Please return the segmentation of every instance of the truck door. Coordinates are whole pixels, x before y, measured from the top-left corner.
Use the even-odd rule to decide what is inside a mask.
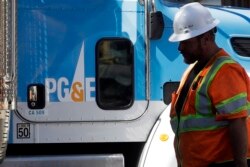
[[[73,2],[66,0],[61,0],[45,1],[18,1],[17,5],[18,13],[18,65],[19,69],[18,74],[18,115],[26,120],[34,122],[68,122],[91,121],[117,121],[132,120],[141,116],[146,110],[147,102],[145,99],[145,73],[144,24],[144,16],[143,12],[144,8],[138,1],[123,1],[109,0],[105,1],[97,0],[77,0]]]

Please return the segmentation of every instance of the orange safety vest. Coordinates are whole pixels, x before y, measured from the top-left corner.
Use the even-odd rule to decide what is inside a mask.
[[[172,105],[170,115],[172,128],[176,135],[174,143],[176,154],[179,166],[184,167],[205,167],[212,163],[220,163],[233,160],[233,155],[228,132],[228,119],[247,117],[250,110],[250,81],[248,76],[244,69],[240,65],[230,58],[222,48],[197,75],[191,85],[188,92],[180,114],[180,118],[178,119],[175,108],[176,103],[181,90],[190,72],[194,65],[191,65],[184,74],[177,92],[174,92],[172,96]],[[247,119],[248,134],[250,134],[250,119]],[[250,157],[250,146],[248,149],[248,157]],[[193,88],[194,83],[198,85]],[[250,144],[250,135],[248,138]]]

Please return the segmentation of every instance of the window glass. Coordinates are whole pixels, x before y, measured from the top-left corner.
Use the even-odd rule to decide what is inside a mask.
[[[240,7],[244,7],[249,8],[250,6],[250,2],[245,0],[164,0],[162,1],[177,3],[186,3],[195,2],[199,2],[204,5],[208,5],[221,6],[229,6]]]
[[[111,39],[103,39],[98,42],[96,47],[97,53],[96,51],[97,61],[96,65],[97,75],[96,79],[97,93],[97,103],[101,109],[120,109],[129,108],[132,104],[134,96],[133,90],[133,46],[131,42],[127,39],[119,38],[113,38]]]
[[[204,5],[222,5],[222,4],[220,0],[163,0],[165,1],[177,3],[185,3],[198,2],[202,3]]]

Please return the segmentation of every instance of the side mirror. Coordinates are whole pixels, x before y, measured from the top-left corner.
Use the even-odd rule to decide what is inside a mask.
[[[160,39],[162,36],[164,29],[164,23],[163,16],[162,12],[158,11],[154,12],[151,12],[150,15],[150,21],[149,34],[149,38],[152,39]]]
[[[172,93],[176,91],[177,91],[177,90],[179,86],[180,82],[175,82],[169,81],[171,82],[166,82],[163,86],[163,99],[164,103],[168,105],[169,104],[171,103]]]

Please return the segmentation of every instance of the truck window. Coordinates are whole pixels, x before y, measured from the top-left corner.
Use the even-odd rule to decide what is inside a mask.
[[[221,1],[219,0],[165,0],[165,1],[177,3],[185,3],[198,2],[202,3],[204,5],[222,5]]]
[[[134,97],[133,78],[133,47],[132,43],[128,39],[118,38],[111,38],[109,39],[102,39],[97,43],[96,48],[96,86],[97,90],[96,95],[96,100],[99,107],[103,109],[123,109],[128,108],[132,105]]]
[[[163,1],[178,3],[186,3],[195,2],[199,2],[204,5],[208,5],[221,6],[227,6],[244,7],[248,8],[250,7],[250,3],[249,1],[241,0],[165,0]]]

